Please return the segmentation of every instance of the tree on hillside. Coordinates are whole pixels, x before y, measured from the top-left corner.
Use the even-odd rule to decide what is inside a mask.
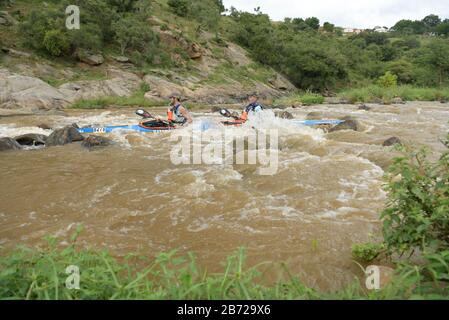
[[[177,15],[183,17],[187,16],[188,12],[188,1],[186,0],[168,0],[168,5],[172,11],[173,12]]]
[[[409,34],[407,35],[416,34],[421,34],[425,33],[428,29],[428,28],[424,22],[416,20],[417,21],[407,20],[401,20],[395,24],[392,28],[392,30],[401,34]]]
[[[449,34],[449,19],[447,19],[442,22],[442,23],[437,26],[435,30],[437,33],[438,34],[444,36],[448,36]]]
[[[223,0],[213,0],[213,1],[215,5],[218,9],[220,14],[226,11],[226,9],[223,3]]]
[[[127,15],[113,23],[112,27],[114,31],[115,35],[115,39],[120,46],[120,51],[123,56],[128,49],[133,49],[141,52],[145,52],[148,48],[152,47],[152,44],[157,43],[158,40],[156,36],[149,27],[148,28],[144,21],[141,20],[132,15]]]
[[[434,70],[434,74],[436,75],[438,84],[442,85],[449,80],[449,44],[447,40],[439,39],[433,39],[429,44],[422,48],[421,55],[418,59],[424,66],[430,70]]]
[[[325,22],[323,25],[323,30],[330,33],[333,33],[335,29],[335,25],[328,22]]]
[[[350,37],[351,42],[352,41],[359,41],[359,44],[363,46],[363,47],[367,47],[373,44],[380,46],[386,45],[388,42],[388,37],[386,34],[372,31],[366,31],[359,34]],[[360,42],[360,40],[364,40],[364,42]]]
[[[315,30],[319,30],[320,26],[320,20],[318,18],[314,17],[310,17],[305,20],[305,22],[311,29]]]
[[[294,30],[298,32],[308,30],[311,28],[304,20],[305,19],[299,18],[293,18],[291,22]]]
[[[439,16],[432,14],[427,16],[421,21],[423,22],[425,26],[427,26],[429,30],[431,30],[433,29],[441,23],[441,20]]]
[[[225,9],[222,0],[168,0],[168,4],[173,13],[179,16],[184,17],[190,17],[196,20],[204,27],[208,29],[215,29],[218,24],[221,14]]]

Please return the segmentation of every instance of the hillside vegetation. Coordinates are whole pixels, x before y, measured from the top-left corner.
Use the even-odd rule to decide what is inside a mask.
[[[316,18],[289,18],[279,22],[274,22],[258,8],[254,13],[243,12],[233,8],[226,11],[221,0],[101,0],[45,1],[2,0],[1,5],[18,21],[17,25],[1,29],[0,42],[1,46],[30,50],[41,59],[45,59],[66,67],[93,54],[101,54],[107,57],[126,56],[133,65],[127,68],[138,74],[153,73],[155,68],[174,71],[185,80],[177,83],[193,91],[205,85],[212,87],[240,83],[248,90],[265,90],[253,82],[269,85],[276,89],[293,89],[274,70],[285,76],[300,90],[327,93],[355,87],[363,87],[374,84],[380,87],[388,87],[404,85],[418,87],[446,87],[449,81],[449,57],[448,21],[432,14],[419,21],[401,20],[392,28],[390,33],[380,33],[368,30],[357,35],[345,36],[341,29],[328,22],[322,23]],[[65,8],[70,4],[78,5],[82,9],[81,30],[67,30],[65,26]],[[103,78],[104,73],[87,68],[83,69],[78,68],[70,80]],[[64,83],[64,75],[46,78],[50,84]],[[378,79],[389,74],[394,76],[394,81],[380,84]],[[251,59],[237,49],[233,42],[247,49]]]

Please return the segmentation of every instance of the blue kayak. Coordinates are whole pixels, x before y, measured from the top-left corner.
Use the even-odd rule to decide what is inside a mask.
[[[169,131],[176,129],[175,127],[165,127],[147,128],[140,125],[123,125],[121,126],[114,126],[96,127],[82,128],[78,129],[78,132],[88,134],[95,133],[99,134],[110,133],[116,130],[128,130],[137,132],[150,133],[157,133]],[[345,121],[339,120],[292,120],[293,123],[298,125],[305,126],[331,125],[337,125]],[[200,130],[203,131],[209,130],[210,126],[207,122],[202,122]]]
[[[344,120],[290,120],[294,123],[300,125],[309,126],[328,125],[336,125],[340,124],[344,122]]]
[[[78,129],[79,132],[88,134],[89,133],[110,133],[116,130],[127,130],[141,132],[145,132],[145,133],[149,132],[153,133],[162,132],[173,130],[174,129],[159,129],[145,128],[141,126],[137,125],[124,125],[122,126],[112,126],[98,127],[84,128]]]

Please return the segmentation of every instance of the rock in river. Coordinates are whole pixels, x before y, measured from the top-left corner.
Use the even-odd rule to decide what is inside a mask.
[[[5,138],[0,138],[0,151],[13,150],[18,150],[22,149],[21,145],[15,140],[11,138],[7,137]]]
[[[101,147],[108,146],[112,144],[112,140],[109,139],[101,136],[99,136],[92,135],[88,137],[82,142],[82,146],[86,148],[90,149],[94,147]]]
[[[359,106],[358,105],[358,110],[370,111],[371,109],[372,108],[364,104],[363,104]]]
[[[275,112],[276,117],[278,117],[282,119],[294,119],[294,117],[291,113],[287,111],[282,111],[284,112]]]
[[[396,137],[392,137],[388,139],[383,142],[383,145],[384,147],[393,146],[397,144],[400,145],[402,145],[402,143],[400,139]]]
[[[74,125],[63,127],[65,128],[58,129],[53,132],[47,139],[47,146],[54,146],[63,145],[74,142],[84,140],[84,137],[78,132],[77,127],[75,124]]]
[[[333,132],[343,130],[350,130],[357,131],[360,126],[358,122],[358,121],[351,117],[345,117],[340,120],[344,120],[345,121],[341,123],[330,129],[329,132]]]
[[[25,134],[14,138],[20,145],[25,146],[23,145],[30,146],[34,146],[45,145],[46,143],[47,137],[46,135],[38,134],[34,134],[30,133],[32,134]]]

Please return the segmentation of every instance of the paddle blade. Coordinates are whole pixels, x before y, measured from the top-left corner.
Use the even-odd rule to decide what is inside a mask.
[[[231,114],[229,110],[225,109],[221,109],[220,112],[221,115],[225,117],[230,118],[231,116]]]
[[[137,109],[135,113],[141,117],[145,119],[152,118],[154,117],[149,113],[146,111],[142,109]]]

